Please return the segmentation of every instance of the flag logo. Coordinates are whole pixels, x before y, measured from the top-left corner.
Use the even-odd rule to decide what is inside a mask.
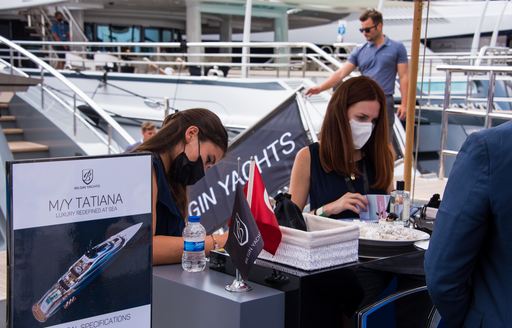
[[[231,222],[225,248],[229,255],[235,267],[239,270],[242,277],[247,280],[250,269],[261,251],[263,247],[263,242],[261,234],[256,223],[246,200],[241,186],[238,184],[236,188],[236,193],[231,218]]]
[[[248,229],[246,225],[240,218],[239,214],[235,213],[233,220],[232,228],[234,231],[234,235],[237,241],[240,246],[244,246],[248,242],[249,234]]]

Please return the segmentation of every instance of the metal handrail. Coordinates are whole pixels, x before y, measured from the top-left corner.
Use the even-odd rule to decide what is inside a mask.
[[[69,9],[65,6],[60,6],[60,8],[65,15],[66,15],[66,19],[71,23],[70,29],[70,33],[73,33],[73,28],[75,28],[78,32],[80,36],[83,40],[87,42],[88,40],[82,29],[75,19],[73,15]],[[72,36],[70,34],[70,36],[72,40]]]
[[[315,56],[309,54],[305,56],[314,62],[320,67],[329,72],[334,72],[335,70],[326,65],[320,60]]]
[[[485,112],[478,115],[484,117],[484,128],[488,128],[492,126],[492,118],[499,118],[512,119],[512,115],[507,115],[500,113],[502,115],[495,115],[494,100],[495,85],[497,74],[503,74],[501,73],[512,74],[512,67],[504,66],[479,66],[457,65],[441,65],[436,68],[440,71],[444,71],[446,75],[445,82],[445,88],[442,112],[441,127],[440,149],[439,158],[439,169],[438,176],[442,179],[445,174],[445,167],[444,163],[445,155],[451,156],[459,154],[456,151],[445,149],[446,145],[448,129],[448,115],[452,114],[457,115],[463,115],[463,114],[475,116],[474,112],[468,111],[456,111],[450,110],[451,89],[452,73],[477,74],[488,74],[489,78],[489,82]]]
[[[121,137],[124,144],[126,145],[133,144],[135,141],[116,121],[80,89],[68,80],[59,72],[36,56],[25,49],[0,35],[0,42],[12,49],[22,54],[39,66],[42,70],[46,70],[77,95],[99,115],[108,125],[109,132],[113,129]],[[111,135],[109,134],[108,151],[110,154],[111,148]]]
[[[323,58],[339,68],[340,62],[336,60],[329,54],[314,44],[307,42],[218,42],[190,42],[186,43],[187,47],[206,47],[229,48],[241,48],[245,47],[262,48],[299,48],[304,47],[309,49],[318,54]],[[23,45],[47,45],[105,47],[134,47],[157,48],[179,48],[183,45],[178,42],[119,42],[77,41],[73,42],[51,41],[41,41],[13,40],[16,44]],[[502,55],[473,55],[470,53],[458,52],[450,53],[427,54],[426,56],[420,55],[421,58],[430,59],[476,59],[480,58],[487,59],[501,59],[512,58],[512,56]],[[346,44],[347,47],[352,47],[354,44]],[[165,55],[167,54],[158,52],[157,55]],[[201,54],[204,56],[217,54]],[[232,55],[230,54],[222,53],[222,55]],[[333,44],[337,46],[344,44]]]
[[[50,25],[52,24],[51,20],[48,16],[46,12],[43,8],[40,8],[39,12],[41,16],[42,34],[47,38],[51,40],[53,38],[51,30],[47,30],[47,22],[49,26]]]
[[[246,57],[255,58],[283,58],[284,62],[276,63],[252,64],[248,63],[246,67],[266,67],[278,70],[284,67],[289,69],[302,67],[303,76],[305,76],[307,61],[315,63],[320,70],[331,71],[330,66],[334,67],[333,71],[343,65],[343,60],[326,52],[312,43],[303,42],[190,42],[185,45],[191,49],[199,49],[211,47],[224,48],[241,48],[245,47],[262,48],[286,48],[290,49],[295,48],[301,49],[297,52],[290,52],[271,54],[206,53],[202,52],[193,53],[180,51],[162,52],[165,48],[181,48],[183,44],[176,42],[68,42],[46,41],[14,41],[21,45],[65,45],[71,48],[78,46],[82,46],[117,49],[117,51],[110,51],[106,53],[120,58],[114,62],[121,64],[149,64],[136,59],[140,57],[155,56],[157,60],[152,60],[152,64],[159,65],[208,66],[219,65],[237,68],[244,67],[244,64],[221,61],[217,62],[198,61],[197,58],[216,58],[221,57],[242,58]],[[489,60],[512,61],[512,57],[503,54],[493,55],[484,54],[474,55],[470,53],[444,53],[435,55],[429,54],[423,56],[430,64],[426,68],[431,76],[434,65],[455,64],[472,64],[478,60]],[[121,52],[121,47],[141,47],[155,50],[148,52],[130,52],[129,56],[136,60],[124,60],[120,57],[128,54]],[[189,58],[193,61],[181,62],[161,60],[170,56],[175,57]],[[334,44],[335,47],[344,46],[349,49],[358,45],[350,43]],[[96,53],[93,51],[74,51],[73,53],[80,56]],[[287,63],[299,57],[299,61],[293,65]],[[38,52],[43,54],[47,51],[34,50],[34,54]],[[307,53],[305,49],[310,49],[312,53]]]
[[[80,115],[78,113],[76,106],[76,97],[73,97],[74,103],[74,108],[71,108],[71,106],[46,87],[43,87],[44,92],[51,96],[51,98],[73,115],[73,135],[77,136],[76,121],[77,118],[80,122],[80,123],[87,127],[92,134],[96,136],[99,140],[109,148],[109,153],[119,151],[119,150],[112,146],[114,145],[108,143],[108,139],[102,135],[86,120]],[[17,68],[14,68],[15,71],[25,77],[29,77],[31,76],[22,71]],[[0,58],[0,62],[4,63],[8,65],[9,64]]]
[[[154,52],[130,52],[128,55],[132,57],[144,56],[177,57],[175,56],[190,57],[194,56],[209,57],[224,57],[228,56],[232,58],[240,58],[245,56],[239,53],[188,53],[174,52],[170,53]],[[420,55],[420,58],[424,58],[431,61],[430,65],[434,64],[434,59],[443,63],[449,59],[454,59],[459,61],[466,60],[482,60],[493,59],[495,60],[504,59],[512,61],[512,55],[496,55],[474,56],[456,56],[428,55],[424,56]],[[250,54],[250,58],[276,58],[299,57],[306,54],[299,52],[297,53],[263,54]],[[46,45],[51,42],[51,45],[65,45],[70,46],[70,42],[52,41],[37,42],[38,45]],[[76,54],[84,55],[97,53],[93,51],[72,51]],[[118,56],[123,56],[128,54],[123,52],[109,51],[108,54]],[[33,53],[49,53],[49,50],[39,49],[34,49]],[[19,41],[19,45],[33,45],[33,41]],[[318,54],[312,53],[308,53],[307,57],[322,57]],[[149,48],[153,47],[153,43],[147,43],[142,47]],[[348,55],[344,55],[343,59],[347,59]],[[97,46],[88,45],[92,48]],[[104,46],[107,48],[111,48],[111,46]],[[80,47],[84,47],[82,44]],[[335,57],[340,58],[340,56]]]
[[[490,72],[499,73],[512,73],[512,67],[506,66],[481,66],[459,65],[441,65],[436,68],[441,71],[445,71],[463,73],[469,72],[474,73],[486,73]]]
[[[324,60],[328,62],[338,69],[343,64],[337,60],[313,43],[305,42],[187,42],[186,46],[190,48],[197,47],[202,47],[206,48],[210,47],[221,48],[241,48],[245,47],[260,48],[300,48],[309,49],[320,56]],[[114,47],[118,48],[125,47],[165,48],[179,48],[183,45],[178,42],[69,42],[47,41],[33,41],[15,40],[14,43],[21,45],[54,45],[101,47]],[[160,55],[167,55],[164,53],[160,53]],[[223,53],[225,56],[230,54]],[[249,53],[248,57],[252,57]]]
[[[77,98],[73,97],[74,101],[74,108],[73,108],[61,98],[59,97],[53,92],[46,87],[43,87],[44,91],[50,95],[54,100],[62,106],[76,118],[84,125],[87,126],[90,131],[100,140],[106,145],[108,146],[108,140],[103,136],[82,117],[76,110],[76,99]],[[14,71],[24,77],[30,77],[30,75],[15,67],[13,67]],[[0,62],[8,66],[11,64],[2,59],[0,59]],[[76,123],[74,123],[74,134],[76,137]],[[116,150],[110,144],[110,150]]]

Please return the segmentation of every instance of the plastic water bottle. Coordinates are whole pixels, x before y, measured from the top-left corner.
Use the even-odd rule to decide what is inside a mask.
[[[184,229],[182,234],[184,241],[184,249],[182,257],[182,266],[185,271],[192,272],[199,272],[205,270],[206,263],[205,250],[204,252],[206,231],[204,227],[200,223],[200,216],[190,216],[188,219],[188,224]]]

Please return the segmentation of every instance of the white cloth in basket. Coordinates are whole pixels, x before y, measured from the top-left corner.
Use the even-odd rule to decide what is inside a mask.
[[[282,238],[281,242],[274,256],[264,250],[260,253],[259,258],[288,265],[305,270],[314,270],[342,264],[357,261],[358,257],[358,249],[359,227],[350,223],[317,216],[307,213],[303,213],[306,223],[308,231],[303,231],[281,226]]]

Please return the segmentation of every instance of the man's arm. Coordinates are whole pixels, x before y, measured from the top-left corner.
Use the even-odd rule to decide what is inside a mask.
[[[54,24],[56,23],[52,24],[51,29],[52,36],[54,41],[61,41],[61,40],[58,34],[58,28],[56,24]]]
[[[52,33],[52,34],[54,41],[60,42],[61,40],[57,33],[53,32],[55,33]]]
[[[397,69],[399,78],[401,98],[401,103],[397,110],[397,114],[400,120],[404,120],[406,117],[407,108],[408,90],[409,85],[408,70],[408,63],[401,63],[397,65]]]
[[[347,61],[325,81],[321,84],[317,86],[312,87],[306,91],[306,96],[317,94],[333,87],[351,73],[356,67],[355,65],[348,61]]]
[[[469,136],[458,155],[450,176],[444,193],[444,197],[435,222],[434,231],[425,256],[425,271],[428,290],[447,327],[462,327],[470,304],[472,294],[470,280],[472,276],[485,238],[488,231],[487,222],[490,211],[489,190],[489,157],[484,134],[476,133]]]

